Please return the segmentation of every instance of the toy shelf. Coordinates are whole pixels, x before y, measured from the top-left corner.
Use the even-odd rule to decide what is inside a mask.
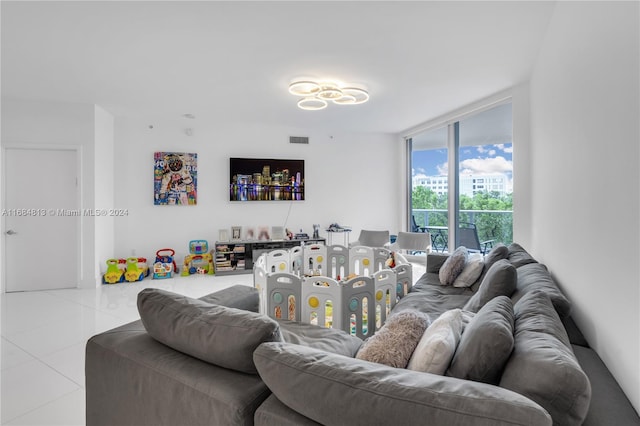
[[[245,274],[252,273],[254,260],[256,259],[263,253],[278,249],[286,249],[298,246],[302,244],[325,244],[325,238],[312,238],[308,239],[278,240],[245,240],[223,241],[216,241],[214,259],[216,275]]]

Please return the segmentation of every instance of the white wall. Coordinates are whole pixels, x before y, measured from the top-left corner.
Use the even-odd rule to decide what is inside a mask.
[[[214,123],[199,117],[195,120],[154,121],[141,119],[116,119],[116,167],[115,207],[128,207],[129,216],[115,219],[116,241],[113,256],[122,257],[133,254],[153,258],[158,249],[169,247],[175,249],[179,260],[187,253],[189,240],[206,238],[211,244],[218,239],[218,230],[235,226],[285,225],[296,233],[301,228],[311,236],[313,224],[321,224],[321,236],[326,236],[324,229],[332,222],[353,226],[351,241],[356,239],[360,229],[388,229],[394,234],[401,225],[402,194],[398,191],[401,174],[397,169],[404,146],[391,134],[333,134],[249,123]],[[305,202],[228,202],[229,157],[286,158],[305,160]],[[198,154],[198,201],[196,206],[153,206],[153,155],[154,151],[194,152]],[[289,144],[289,136],[310,136],[310,145]],[[188,127],[193,128],[193,136],[187,136],[183,130]]]
[[[93,163],[95,184],[94,200],[96,209],[109,211],[114,205],[114,167],[115,149],[114,145],[115,121],[112,115],[99,106],[95,106],[95,146]],[[101,283],[101,272],[106,259],[111,257],[114,250],[115,216],[95,216],[95,250],[93,262],[93,274],[95,283]]]
[[[2,144],[36,144],[76,145],[81,147],[82,159],[82,174],[81,178],[82,188],[82,209],[94,209],[94,144],[95,130],[94,126],[95,112],[93,105],[63,103],[55,102],[35,102],[18,100],[2,99]],[[81,264],[81,279],[80,286],[89,287],[95,286],[94,253],[95,248],[94,235],[94,219],[90,217],[82,217],[81,252],[83,256]]]
[[[558,2],[531,79],[531,116],[532,254],[550,267],[560,285],[574,304],[574,316],[580,328],[622,387],[636,409],[640,411],[640,364],[639,223],[639,89],[639,4],[635,2]]]

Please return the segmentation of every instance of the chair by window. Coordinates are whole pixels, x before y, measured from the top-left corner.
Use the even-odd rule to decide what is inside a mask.
[[[427,232],[404,232],[400,231],[395,243],[390,246],[391,251],[399,252],[405,256],[409,262],[415,263],[419,263],[426,266],[427,254],[432,251],[432,242],[430,234]]]
[[[352,247],[356,246],[379,247],[388,247],[390,243],[390,234],[388,230],[383,231],[369,230],[361,230],[358,240],[355,241],[348,246]]]
[[[465,247],[471,251],[478,251],[484,255],[493,247],[494,240],[479,241],[476,224],[470,223],[461,223],[458,231],[459,245]]]
[[[421,232],[420,228],[416,222],[415,217],[414,215],[411,215],[411,232]]]

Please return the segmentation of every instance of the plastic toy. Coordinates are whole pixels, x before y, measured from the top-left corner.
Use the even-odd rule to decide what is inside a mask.
[[[208,242],[205,240],[192,240],[189,244],[189,248],[190,254],[185,257],[181,276],[187,276],[195,274],[205,274],[214,275],[213,259],[213,255],[208,252]]]
[[[153,279],[160,279],[171,278],[173,274],[178,272],[178,268],[174,259],[175,254],[175,250],[168,248],[157,250],[155,261],[153,265]]]
[[[141,281],[145,277],[149,275],[149,269],[147,265],[147,258],[129,257],[126,261],[126,270],[124,273],[124,277],[126,281],[130,282]]]
[[[108,266],[106,271],[103,277],[103,284],[111,284],[120,283],[124,281],[124,266],[126,261],[123,259],[108,259],[106,262]]]

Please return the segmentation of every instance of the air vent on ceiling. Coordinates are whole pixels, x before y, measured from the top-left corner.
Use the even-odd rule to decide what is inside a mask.
[[[309,137],[302,137],[290,136],[290,143],[295,144],[309,144]]]

